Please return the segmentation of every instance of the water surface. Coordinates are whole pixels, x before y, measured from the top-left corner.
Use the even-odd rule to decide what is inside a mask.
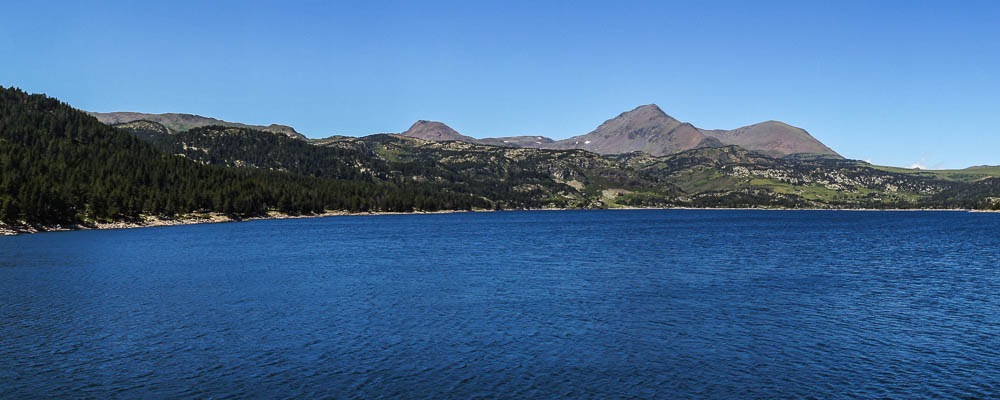
[[[341,398],[510,397],[671,398],[992,397],[1000,395],[1000,215],[943,212],[745,211],[633,210],[607,211],[517,212],[339,217],[104,231],[59,232],[0,239],[0,397],[336,397]]]

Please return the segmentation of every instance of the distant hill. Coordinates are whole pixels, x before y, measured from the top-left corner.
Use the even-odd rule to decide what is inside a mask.
[[[284,135],[298,139],[303,139],[307,138],[290,126],[275,124],[264,126],[250,125],[225,121],[213,118],[190,114],[171,113],[159,114],[152,114],[132,112],[112,112],[106,113],[86,112],[99,120],[99,121],[108,125],[120,125],[142,120],[157,123],[164,127],[172,134],[186,131],[195,128],[207,126],[225,126],[251,128]]]
[[[419,120],[412,125],[409,129],[398,134],[403,136],[432,141],[459,141],[467,143],[490,145],[508,147],[519,147],[538,148],[555,143],[552,139],[539,136],[518,136],[494,138],[488,138],[478,139],[461,134],[449,126],[443,123],[435,121]]]
[[[478,143],[477,139],[460,134],[450,127],[440,122],[423,120],[419,120],[412,125],[407,131],[400,133],[400,135],[421,139],[435,141],[451,141],[453,140],[471,143]]]
[[[764,122],[731,130],[701,130],[701,132],[728,145],[737,145],[748,150],[756,151],[773,156],[784,156],[796,154],[824,155],[840,157],[837,153],[813,137],[805,130],[777,121]]]

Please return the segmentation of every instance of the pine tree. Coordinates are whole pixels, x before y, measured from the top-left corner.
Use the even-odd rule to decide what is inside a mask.
[[[0,204],[0,221],[8,223],[15,223],[19,218],[19,212],[16,205],[12,199],[6,196]]]

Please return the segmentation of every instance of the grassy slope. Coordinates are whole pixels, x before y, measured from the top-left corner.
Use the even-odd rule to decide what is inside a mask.
[[[990,177],[1000,177],[1000,166],[979,166],[956,170],[932,170],[914,169],[886,166],[878,166],[872,165],[873,168],[885,171],[906,174],[923,177],[959,182],[970,182],[979,180]]]
[[[916,205],[916,201],[932,193],[937,193],[959,183],[941,180],[931,175],[914,175],[873,168],[867,164],[852,161],[820,158],[772,158],[737,148],[723,148],[695,150],[662,157],[653,157],[646,155],[622,155],[621,159],[639,170],[659,176],[681,188],[692,197],[711,193],[740,192],[752,193],[762,189],[780,196],[792,196],[816,207],[877,207],[881,206],[898,207]],[[735,173],[737,168],[744,169],[739,173]]]

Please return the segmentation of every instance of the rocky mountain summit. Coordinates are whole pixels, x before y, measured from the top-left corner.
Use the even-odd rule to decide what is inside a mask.
[[[709,137],[690,124],[681,122],[669,116],[653,103],[635,108],[603,123],[592,132],[553,143],[543,147],[559,149],[582,149],[602,154],[619,154],[639,151],[653,155],[665,155],[693,149],[708,147],[719,147],[725,145],[720,140]]]
[[[417,120],[408,130],[401,133],[399,135],[434,141],[461,141],[471,143],[478,143],[477,139],[467,136],[461,134],[445,124],[437,121]]]

